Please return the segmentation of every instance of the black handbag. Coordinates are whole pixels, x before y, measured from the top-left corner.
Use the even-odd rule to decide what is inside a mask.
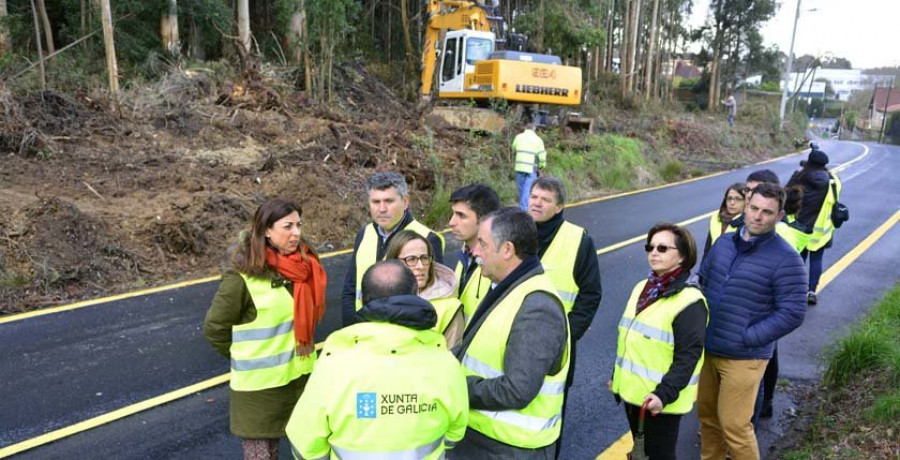
[[[844,222],[848,221],[850,218],[849,208],[844,204],[837,200],[838,196],[836,185],[832,176],[831,190],[835,198],[835,202],[832,208],[831,217],[832,222],[835,228],[840,228]]]

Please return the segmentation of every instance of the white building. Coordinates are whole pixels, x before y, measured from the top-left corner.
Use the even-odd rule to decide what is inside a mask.
[[[801,73],[791,73],[789,89],[789,93],[793,93],[794,89],[798,87],[803,80],[805,75],[807,78],[802,88],[798,88],[798,92],[805,93],[809,90],[810,78],[821,79],[826,79],[831,85],[835,92],[835,99],[846,101],[852,92],[875,88],[876,84],[884,85],[891,81],[891,76],[877,75],[865,75],[861,69],[832,69],[816,68],[814,76],[808,76]],[[816,93],[816,87],[814,83],[812,92]],[[783,90],[783,81],[781,84]]]

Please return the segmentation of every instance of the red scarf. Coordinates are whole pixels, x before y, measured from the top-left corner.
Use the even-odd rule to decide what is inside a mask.
[[[296,350],[298,355],[305,356],[313,352],[315,348],[314,337],[316,323],[322,319],[325,311],[325,298],[327,283],[327,275],[317,256],[304,245],[300,250],[288,255],[283,255],[271,247],[267,249],[266,260],[268,264],[293,284],[294,314],[294,330],[296,342]],[[301,257],[301,250],[306,250],[310,256],[308,262]]]
[[[656,301],[666,290],[674,279],[682,273],[683,269],[680,266],[675,269],[662,275],[658,275],[651,270],[647,281],[639,297],[635,315],[640,313]]]

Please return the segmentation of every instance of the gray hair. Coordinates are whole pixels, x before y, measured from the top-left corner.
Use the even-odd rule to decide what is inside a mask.
[[[385,190],[393,186],[401,197],[407,197],[409,193],[407,184],[403,176],[396,172],[390,171],[381,171],[373,174],[367,181],[367,191],[370,192],[373,190]]]
[[[557,205],[564,205],[567,200],[567,193],[565,185],[558,179],[547,176],[539,176],[533,183],[531,189],[532,190],[536,187],[546,191],[552,191],[556,196]]]
[[[536,225],[532,217],[518,207],[505,207],[490,213],[481,220],[483,222],[491,219],[491,237],[494,243],[498,247],[508,240],[513,244],[516,256],[522,259],[528,256],[533,256],[537,254],[538,242]]]

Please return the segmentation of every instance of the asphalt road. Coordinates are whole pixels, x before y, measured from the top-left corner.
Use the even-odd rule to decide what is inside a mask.
[[[218,283],[207,283],[8,323],[0,324],[0,344],[5,352],[0,359],[0,395],[0,449],[73,424],[228,372],[227,361],[213,352],[204,339],[201,324]],[[16,458],[240,458],[240,443],[228,433],[227,386],[221,385],[25,452]],[[603,302],[590,330],[579,343],[577,373],[565,419],[563,458],[592,459],[625,433],[628,424],[606,389],[615,353],[616,324],[632,287],[647,274],[646,259],[638,243],[599,256],[604,288]],[[899,278],[891,255],[900,253],[900,228],[894,228],[820,293],[820,305],[808,313],[805,325],[781,341],[781,377],[796,380],[813,380],[820,373],[819,353]],[[565,211],[567,218],[587,228],[599,249],[643,234],[657,221],[685,221],[716,208],[726,187],[759,167],[750,167],[697,181],[578,206]],[[838,231],[833,248],[825,253],[825,269],[853,248],[899,209],[900,184],[895,175],[900,168],[900,148],[869,144],[824,141],[819,144],[830,154],[832,168],[870,152],[840,173],[844,183],[842,199],[851,209],[851,221]],[[339,292],[348,255],[324,259],[331,281],[328,293],[329,309],[316,337],[319,341],[340,324]],[[680,458],[697,458],[696,422],[689,415],[683,423],[679,449]],[[793,156],[765,165],[786,181],[801,157]],[[703,219],[689,225],[701,246],[706,236],[707,220]],[[782,396],[775,401],[779,415],[793,402]],[[769,430],[765,425],[762,436],[777,434],[778,416]],[[448,253],[459,247],[448,237]],[[281,457],[289,458],[285,447]]]

